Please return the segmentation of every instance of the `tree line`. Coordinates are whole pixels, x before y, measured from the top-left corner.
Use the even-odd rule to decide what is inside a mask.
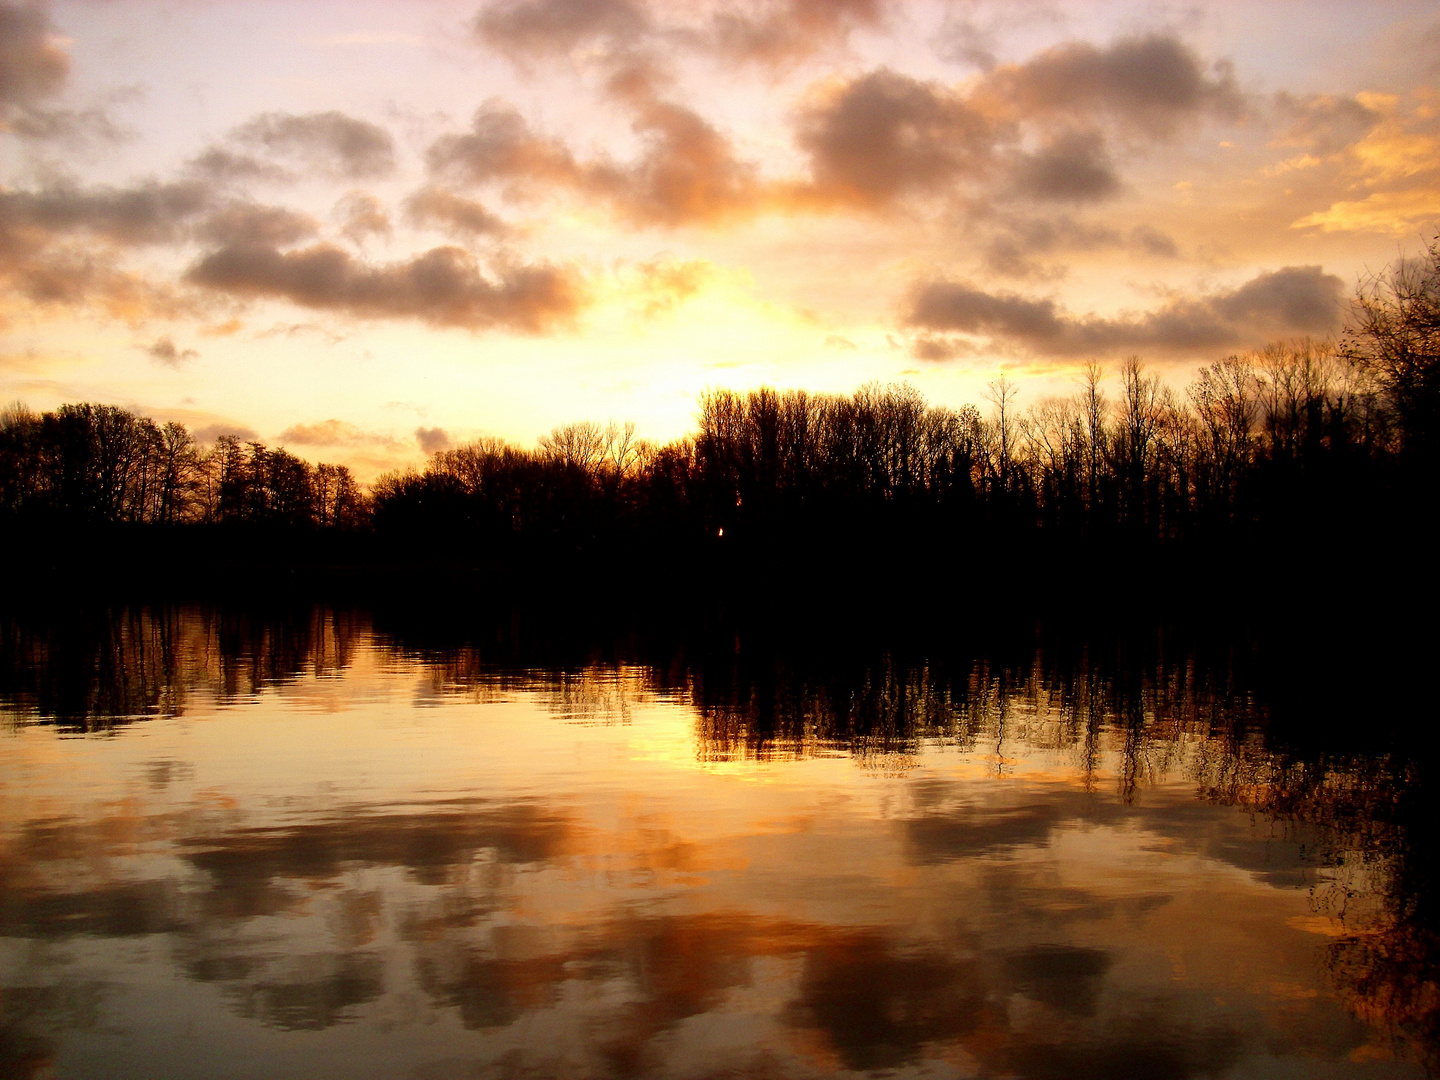
[[[203,449],[184,425],[174,422],[160,424],[112,405],[81,403],[38,414],[17,403],[0,412],[0,514],[12,523],[55,523],[73,525],[158,525],[244,523],[286,526],[355,529],[368,524],[371,501],[345,465],[312,465],[284,450],[223,435]]]
[[[662,447],[635,440],[633,428],[582,423],[557,428],[533,450],[490,439],[434,454],[424,469],[382,476],[371,493],[376,527],[419,537],[462,536],[491,551],[549,541],[581,547],[596,543],[706,544],[763,554],[790,545],[800,552],[841,545],[1056,541],[1127,546],[1324,537],[1352,539],[1357,530],[1398,524],[1433,491],[1440,398],[1440,242],[1420,260],[1403,260],[1360,288],[1345,332],[1331,340],[1293,339],[1214,361],[1178,392],[1133,356],[1119,365],[1117,390],[1098,363],[1086,366],[1074,394],[1024,405],[1016,385],[1004,377],[989,385],[987,408],[930,405],[913,386],[869,384],[852,395],[716,390],[701,396],[695,432]]]
[[[1382,522],[1404,503],[1421,504],[1433,489],[1440,401],[1440,247],[1437,240],[1419,260],[1403,260],[1359,289],[1345,332],[1333,340],[1294,339],[1216,360],[1179,393],[1134,356],[1119,365],[1118,389],[1098,363],[1086,366],[1073,394],[1024,404],[1017,386],[1004,376],[990,384],[986,408],[932,406],[914,386],[870,384],[847,396],[770,389],[710,391],[701,396],[694,433],[662,446],[637,438],[633,425],[574,423],[557,428],[530,449],[490,437],[434,453],[422,469],[385,474],[364,492],[344,466],[308,464],[285,450],[223,436],[203,450],[182,424],[159,424],[109,405],[66,405],[41,416],[15,405],[0,415],[0,516],[12,523],[51,520],[152,525],[245,523],[355,532],[466,554],[503,556],[525,550],[804,550],[820,545],[1054,541],[1150,545],[1331,534]]]

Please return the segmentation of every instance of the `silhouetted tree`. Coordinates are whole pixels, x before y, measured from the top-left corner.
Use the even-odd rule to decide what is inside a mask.
[[[1402,259],[1382,273],[1365,282],[1352,303],[1351,319],[1343,338],[1344,353],[1377,381],[1394,413],[1402,450],[1428,460],[1437,454],[1437,424],[1440,420],[1440,237],[1435,238],[1422,258]]]

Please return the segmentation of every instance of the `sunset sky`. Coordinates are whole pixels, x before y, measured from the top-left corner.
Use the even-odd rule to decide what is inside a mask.
[[[1334,332],[1357,282],[1433,236],[1440,221],[1440,16],[1433,2],[1114,4],[873,0],[404,2],[89,2],[0,3],[0,402],[104,401],[187,424],[203,438],[227,431],[354,467],[364,480],[480,434],[529,443],[559,422],[632,418],[654,440],[684,434],[705,387],[776,386],[847,392],[870,380],[910,380],[936,403],[973,402],[1002,370],[1022,386],[1021,405],[1070,390],[1079,365],[1136,354],[1180,382],[1199,364],[1277,337]]]

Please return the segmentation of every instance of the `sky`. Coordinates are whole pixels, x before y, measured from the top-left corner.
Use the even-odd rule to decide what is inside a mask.
[[[1358,284],[1433,237],[1440,224],[1440,14],[1431,2],[1042,3],[926,0],[345,0],[0,3],[0,400],[42,409],[88,399],[187,424],[203,440],[228,432],[352,467],[363,480],[482,435],[528,444],[560,423],[634,420],[641,435],[663,442],[688,432],[705,389],[770,386],[847,393],[870,381],[910,381],[936,404],[978,402],[1001,373],[1020,386],[1019,406],[1070,392],[1083,365],[1136,355],[1178,386],[1200,365],[1278,338],[1335,333]]]

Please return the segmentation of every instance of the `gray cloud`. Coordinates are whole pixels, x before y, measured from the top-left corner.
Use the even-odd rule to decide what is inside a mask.
[[[939,281],[918,288],[906,321],[925,333],[954,332],[987,336],[992,340],[1047,355],[1099,354],[1138,349],[1178,352],[1228,347],[1260,339],[1276,333],[1325,333],[1339,324],[1344,283],[1318,266],[1287,267],[1260,275],[1236,289],[1191,299],[1174,299],[1154,311],[1111,319],[1068,314],[1051,299],[1028,298],[1014,293],[991,293],[965,283]]]
[[[1039,263],[1036,258],[1071,252],[1088,252],[1107,249],[1128,250],[1148,257],[1161,258],[1178,258],[1178,249],[1173,238],[1152,226],[1142,223],[1125,232],[1112,227],[1080,222],[1070,215],[1038,217],[1004,216],[993,221],[997,231],[985,242],[983,251],[985,267],[994,274],[1020,279],[1043,280],[1063,276],[1065,269]]]
[[[68,74],[69,59],[45,12],[39,5],[0,3],[0,121],[8,121],[11,111],[27,109],[62,87]]]
[[[1100,110],[1158,136],[1170,133],[1180,121],[1208,112],[1228,118],[1239,117],[1245,103],[1228,68],[1218,68],[1215,77],[1208,76],[1204,64],[1193,50],[1172,37],[1153,35],[1120,39],[1104,49],[1085,42],[1066,43],[1043,52],[1022,64],[998,68],[988,77],[982,92],[1002,98],[1023,114],[1052,113],[1089,116]]]
[[[911,325],[932,330],[980,333],[1032,343],[1046,343],[1059,340],[1067,325],[1052,299],[1029,299],[1013,293],[989,293],[968,284],[949,282],[936,282],[925,286],[917,294],[908,320]]]
[[[451,440],[446,431],[439,427],[417,427],[414,433],[418,444],[423,453],[430,454],[450,448]]]
[[[210,213],[196,227],[195,234],[199,239],[217,246],[245,243],[252,243],[287,246],[317,235],[318,223],[308,215],[282,207],[243,202],[231,202]]]
[[[433,172],[469,183],[480,184],[493,180],[527,179],[562,184],[580,183],[582,170],[568,150],[561,143],[534,134],[525,120],[513,107],[492,100],[474,113],[470,130],[462,134],[441,136],[428,149],[427,160]]]
[[[938,54],[947,61],[970,65],[985,71],[993,70],[997,62],[995,51],[998,45],[998,36],[994,29],[983,25],[976,19],[965,17],[957,17],[952,13],[947,18],[934,43]]]
[[[1107,226],[1081,222],[1068,215],[1039,217],[1004,216],[994,220],[996,231],[984,244],[985,268],[993,274],[1036,281],[1064,276],[1064,266],[1043,265],[1036,258],[1068,252],[1087,252],[1120,249],[1155,258],[1178,259],[1179,252],[1174,239],[1154,226],[1143,223],[1125,232]]]
[[[26,139],[47,140],[118,142],[123,140],[126,134],[102,107],[91,107],[79,110],[32,107],[16,114],[8,122],[8,130]]]
[[[218,147],[210,147],[189,162],[189,170],[216,182],[227,183],[258,181],[281,181],[293,178],[292,174],[280,166],[253,156]]]
[[[130,188],[97,187],[85,188],[68,183],[56,184],[34,191],[0,191],[0,279],[19,295],[36,304],[74,306],[97,301],[112,314],[133,322],[149,315],[175,316],[187,312],[191,305],[169,285],[153,283],[121,266],[121,246],[171,243],[183,239],[193,218],[207,207],[210,195],[204,185],[191,183],[165,184],[150,182]]]
[[[83,188],[69,183],[56,184],[36,191],[0,191],[0,249],[27,234],[34,244],[49,234],[85,232],[124,244],[161,243],[176,240],[182,227],[208,206],[210,190],[199,182],[160,183],[152,181],[128,188],[102,187]]]
[[[1035,260],[1035,256],[1049,253],[1052,249],[1050,245],[1042,244],[1027,246],[1021,238],[1011,233],[1004,233],[993,237],[983,246],[984,265],[990,272],[1006,277],[1031,280],[1048,280],[1063,276],[1064,269],[1045,265]]]
[[[883,22],[889,3],[885,0],[779,0],[752,14],[737,8],[725,10],[716,15],[705,45],[727,60],[757,63],[774,67],[796,62],[831,44],[843,41],[854,29],[879,26]]]
[[[601,46],[601,62],[626,64],[640,54],[683,47],[728,62],[756,63],[773,67],[792,63],[844,39],[855,29],[880,25],[892,0],[769,0],[765,3],[728,7],[715,14],[701,27],[661,19],[664,9],[631,0],[526,0],[495,4],[480,13],[472,25],[477,40],[517,61],[572,53],[583,47]]]
[[[145,350],[149,356],[157,362],[169,367],[178,367],[187,361],[198,358],[199,354],[195,349],[179,349],[170,337],[165,336],[158,339]]]
[[[415,224],[437,226],[453,234],[470,237],[506,235],[509,231],[505,223],[477,201],[465,198],[441,187],[428,186],[408,198],[405,203],[406,216]]]
[[[1320,266],[1290,267],[1259,275],[1233,292],[1215,297],[1209,302],[1219,314],[1235,322],[1268,322],[1283,330],[1320,333],[1333,329],[1341,316],[1341,295],[1345,285],[1338,277],[1324,273]]]
[[[365,179],[386,176],[394,169],[394,144],[391,135],[378,125],[351,117],[337,111],[307,114],[265,113],[240,126],[231,134],[241,143],[264,147],[270,153],[299,158],[327,173],[346,179]]]
[[[923,82],[883,68],[853,80],[826,101],[805,111],[800,118],[796,141],[811,157],[816,195],[875,207],[908,193],[937,191],[951,186],[958,178],[983,174],[990,166],[997,132],[993,124],[958,95],[937,83]]]
[[[540,56],[567,52],[584,43],[600,39],[632,39],[648,31],[652,24],[646,6],[625,0],[523,0],[515,3],[497,4],[481,12],[473,22],[473,32],[482,42],[511,57]]]
[[[1175,38],[1159,35],[1122,39],[1104,48],[1076,41],[1043,52],[1025,63],[995,69],[966,91],[881,68],[817,90],[796,115],[795,142],[810,160],[807,180],[761,183],[756,167],[739,159],[730,140],[694,111],[661,95],[670,82],[653,46],[662,42],[706,49],[721,59],[775,63],[885,19],[887,0],[779,0],[721,14],[701,28],[659,26],[650,8],[625,0],[588,4],[576,0],[534,0],[487,9],[474,24],[480,38],[512,55],[537,56],[600,43],[599,62],[608,70],[607,93],[629,111],[644,148],[636,161],[581,160],[561,141],[536,133],[514,108],[492,100],[476,113],[470,131],[436,139],[427,153],[433,176],[453,184],[503,183],[512,196],[543,189],[565,189],[611,205],[621,217],[638,223],[672,225],[753,214],[775,206],[883,210],[908,197],[942,195],[1005,178],[1008,192],[1038,200],[1080,203],[1100,200],[1120,190],[1121,181],[1101,124],[1116,120],[1131,134],[1166,137],[1184,121],[1206,113],[1237,118],[1244,103],[1227,69],[1208,70],[1194,51]],[[1021,153],[1017,145],[1025,133],[1048,136],[1038,151]]]
[[[1090,251],[1123,246],[1123,234],[1111,227],[1083,223],[1068,215],[1039,217],[1008,217],[1000,220],[1003,231],[993,239],[987,252],[987,265],[992,269],[1019,277],[1032,276],[1032,271],[1022,266],[1030,257],[1065,251]]]
[[[1015,188],[1023,194],[1039,200],[1067,202],[1087,202],[1101,200],[1117,192],[1121,186],[1099,132],[1064,132],[1037,153],[1023,157],[1015,170]]]
[[[916,359],[931,362],[941,362],[951,360],[961,356],[973,354],[977,351],[973,343],[964,340],[926,335],[920,335],[910,342],[910,355]]]
[[[1129,235],[1129,242],[1132,247],[1149,255],[1161,258],[1179,258],[1178,246],[1173,238],[1156,228],[1147,224],[1134,226]]]
[[[406,261],[375,266],[363,264],[346,251],[329,244],[317,244],[301,250],[282,252],[269,245],[231,245],[205,256],[186,273],[187,282],[237,297],[278,299],[315,309],[336,311],[362,318],[414,318],[433,325],[477,329],[499,327],[536,334],[569,322],[583,305],[582,286],[574,272],[546,265],[504,267],[494,280],[483,274],[473,254],[458,247],[438,247]]]

